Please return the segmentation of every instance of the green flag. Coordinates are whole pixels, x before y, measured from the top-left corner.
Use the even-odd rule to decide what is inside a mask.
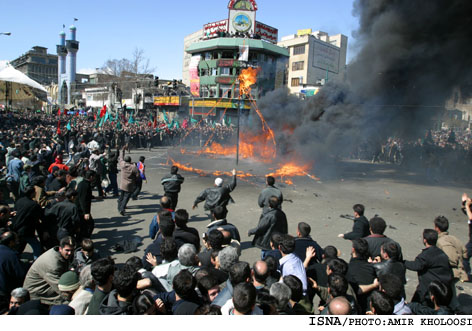
[[[71,128],[70,119],[66,127],[68,131],[71,131]]]
[[[196,119],[192,118],[190,119],[191,123],[198,123],[198,121]]]
[[[169,121],[167,115],[165,111],[163,111],[164,122],[165,121],[168,125],[169,123]]]
[[[122,129],[121,122],[119,121],[117,121],[116,128],[117,130],[121,130]]]
[[[175,123],[175,128],[179,129],[180,127],[179,123],[177,120]]]
[[[99,123],[99,127],[102,127],[103,125],[106,121],[106,116],[103,116],[100,121]]]
[[[134,124],[135,122],[134,117],[133,119],[133,114],[131,114],[129,119],[128,122],[130,124]]]

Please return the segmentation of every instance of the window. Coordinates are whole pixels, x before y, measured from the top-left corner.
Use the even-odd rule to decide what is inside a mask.
[[[293,87],[301,86],[300,85],[300,79],[299,77],[297,78],[292,78],[291,85]]]
[[[204,97],[209,97],[209,90],[207,86],[201,86],[200,91],[200,93],[201,97],[206,98]]]
[[[302,69],[304,69],[304,61],[300,61],[296,62],[293,62],[292,65],[292,71],[304,70]]]
[[[218,71],[217,68],[211,68],[211,75],[213,76],[217,76],[218,75]]]
[[[303,46],[295,46],[293,49],[293,55],[305,54],[305,45],[301,45]]]
[[[216,97],[216,86],[211,86],[210,89],[209,97]]]
[[[225,59],[234,59],[234,52],[230,51],[223,51],[222,54],[222,58]]]
[[[231,85],[220,85],[219,97],[222,98],[231,98]]]
[[[230,75],[230,68],[228,67],[223,67],[219,70],[221,70],[221,75]]]

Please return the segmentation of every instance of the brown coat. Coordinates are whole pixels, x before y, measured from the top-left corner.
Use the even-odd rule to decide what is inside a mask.
[[[438,239],[436,246],[442,250],[447,255],[449,260],[449,264],[453,272],[455,278],[464,281],[468,280],[467,274],[465,271],[463,263],[463,258],[467,258],[467,251],[465,247],[459,239],[454,236],[448,234],[448,232],[443,232],[439,234]]]
[[[121,178],[120,189],[126,192],[132,192],[135,190],[137,181],[140,176],[139,171],[134,163],[128,163],[123,160],[123,156],[124,155],[120,154],[119,163],[121,171]]]

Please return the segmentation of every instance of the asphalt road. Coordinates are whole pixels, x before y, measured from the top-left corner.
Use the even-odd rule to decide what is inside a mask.
[[[466,219],[460,210],[461,194],[468,191],[466,186],[459,183],[446,183],[428,182],[421,173],[404,172],[399,166],[387,164],[373,164],[357,161],[340,161],[334,164],[316,165],[313,172],[322,180],[315,181],[306,176],[294,178],[294,185],[286,185],[276,181],[284,195],[283,209],[289,221],[289,233],[295,236],[297,223],[301,221],[309,223],[312,228],[312,236],[322,247],[333,245],[342,251],[341,259],[350,260],[351,242],[336,236],[351,230],[353,222],[338,217],[342,214],[351,214],[353,204],[360,203],[365,205],[367,219],[377,214],[385,219],[388,227],[385,234],[400,243],[405,260],[413,260],[423,248],[422,231],[426,228],[433,228],[433,218],[439,215],[445,215],[450,221],[450,233],[456,236],[465,244],[468,240],[468,228]],[[178,149],[161,148],[150,151],[140,150],[130,151],[134,162],[142,155],[146,157],[146,168],[148,183],[143,183],[141,198],[128,204],[127,217],[118,215],[116,198],[108,198],[93,203],[91,211],[97,225],[92,238],[102,255],[111,254],[121,264],[134,255],[142,257],[145,249],[151,242],[147,231],[153,215],[159,210],[159,199],[164,192],[159,180],[170,170],[169,155],[180,163],[190,163],[193,167],[209,171],[231,171],[235,166],[234,158],[213,159],[191,155],[181,155]],[[229,205],[228,221],[236,225],[241,233],[242,260],[252,263],[260,257],[260,250],[251,246],[251,239],[247,235],[248,230],[256,225],[261,211],[257,204],[257,198],[264,185],[264,175],[277,166],[273,164],[264,164],[243,160],[236,169],[254,173],[257,177],[239,181],[232,195],[236,203]],[[177,208],[186,208],[190,215],[189,226],[197,228],[201,234],[210,220],[201,203],[197,209],[192,210],[193,201],[202,190],[213,185],[214,176],[200,176],[194,173],[180,171],[185,178]],[[116,253],[110,248],[120,240],[130,240],[136,238],[142,241],[137,252],[130,254]],[[407,271],[407,299],[411,298],[417,284],[417,273]],[[472,294],[470,283],[460,283],[459,293]],[[230,177],[222,177],[227,181]],[[468,295],[461,298],[468,299]]]

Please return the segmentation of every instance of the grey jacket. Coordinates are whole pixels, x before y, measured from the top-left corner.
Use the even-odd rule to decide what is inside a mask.
[[[263,189],[258,198],[258,203],[259,207],[263,208],[263,213],[267,212],[269,208],[269,198],[273,196],[277,197],[279,201],[279,205],[278,208],[281,209],[283,201],[283,195],[281,191],[277,187],[268,185],[265,189]]]

